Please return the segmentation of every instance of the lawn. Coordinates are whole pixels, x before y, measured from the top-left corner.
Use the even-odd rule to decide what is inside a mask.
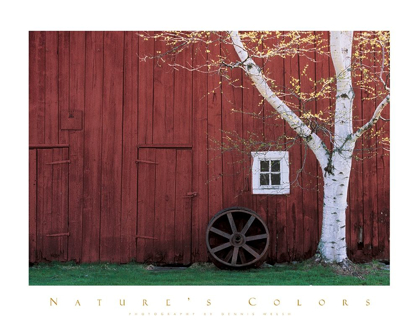
[[[29,285],[77,285],[81,286],[92,285],[127,285],[203,285],[257,285],[308,286],[365,285],[390,285],[390,273],[389,268],[379,262],[372,262],[368,264],[356,264],[359,275],[345,274],[332,267],[327,267],[307,261],[303,262],[286,264],[266,265],[257,269],[252,269],[241,271],[227,271],[216,268],[213,264],[205,263],[194,264],[190,267],[176,268],[154,267],[142,264],[132,263],[122,265],[105,263],[88,264],[62,263],[55,262],[46,264],[42,263],[29,267]]]

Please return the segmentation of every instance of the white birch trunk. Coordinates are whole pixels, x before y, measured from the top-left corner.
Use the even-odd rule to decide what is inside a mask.
[[[318,253],[325,262],[341,263],[347,260],[346,229],[346,218],[347,198],[353,151],[355,143],[352,135],[353,131],[352,120],[352,107],[354,95],[351,74],[352,32],[331,32],[330,38],[330,48],[336,75],[336,84],[337,88],[335,114],[335,125],[333,151],[332,150],[328,165],[324,170],[324,195],[322,233],[318,247]]]
[[[351,160],[343,157],[334,155],[332,162],[334,166],[333,174],[325,173],[324,180],[323,220],[322,225],[322,231],[320,241],[318,247],[318,254],[323,261],[332,263],[341,263],[347,260],[346,231],[346,219],[347,199],[349,182],[351,165]]]
[[[325,262],[341,263],[347,261],[346,228],[346,218],[347,198],[353,152],[356,140],[376,123],[383,109],[390,101],[389,95],[380,103],[369,121],[357,131],[353,133],[352,112],[353,99],[355,95],[352,86],[351,63],[353,32],[331,32],[330,48],[336,75],[337,93],[336,98],[334,144],[328,166],[324,170],[324,200],[322,233],[318,248],[318,253]]]

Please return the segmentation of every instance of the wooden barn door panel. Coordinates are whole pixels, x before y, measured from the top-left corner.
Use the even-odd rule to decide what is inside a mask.
[[[68,148],[53,148],[51,149],[39,149],[31,151],[30,156],[30,249],[30,261],[66,261],[68,258],[68,248],[67,246],[69,234],[68,225],[68,190],[69,174]],[[34,169],[32,165],[36,165]]]
[[[195,195],[195,191],[191,190],[192,186],[192,150],[180,149],[176,151],[176,175],[175,179],[176,187],[175,226],[174,250],[175,252],[174,263],[186,265],[191,263],[192,221],[192,199]]]
[[[36,263],[36,227],[37,215],[36,217],[37,209],[37,203],[36,205],[37,197],[37,163],[36,149],[29,150],[29,263]]]
[[[191,188],[192,184],[192,149],[156,148],[140,148],[138,160],[138,223],[137,246],[137,258],[139,262],[151,262],[161,264],[189,264],[191,260],[191,200],[193,196]]]

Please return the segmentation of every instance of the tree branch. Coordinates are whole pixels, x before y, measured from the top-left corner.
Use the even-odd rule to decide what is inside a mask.
[[[299,136],[303,138],[315,155],[322,167],[327,166],[327,161],[328,151],[326,145],[284,102],[279,99],[275,93],[271,90],[262,74],[262,71],[249,55],[243,44],[237,30],[229,32],[234,48],[240,59],[244,70],[254,83],[259,92],[289,125]]]
[[[389,92],[390,90],[387,85],[383,78],[384,69],[385,57],[385,47],[383,43],[381,42],[379,42],[382,48],[382,59],[380,75],[380,79],[385,89],[385,90]]]
[[[390,95],[387,95],[381,102],[377,107],[371,119],[363,126],[358,129],[353,135],[353,139],[356,140],[364,133],[368,130],[377,122],[380,117],[381,113],[382,112],[386,105],[390,103]]]

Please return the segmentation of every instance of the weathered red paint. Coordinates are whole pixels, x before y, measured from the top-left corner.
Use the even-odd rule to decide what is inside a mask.
[[[208,260],[205,244],[205,229],[211,217],[221,209],[233,206],[248,207],[262,216],[269,227],[271,238],[268,260],[274,262],[298,260],[312,256],[316,249],[321,227],[322,192],[319,166],[309,152],[304,172],[298,179],[303,188],[293,187],[290,195],[271,196],[251,194],[250,159],[234,152],[221,153],[217,146],[226,131],[234,131],[245,138],[250,130],[269,140],[285,132],[294,135],[284,123],[270,118],[264,122],[245,114],[257,108],[268,115],[272,109],[266,104],[259,105],[260,97],[240,70],[233,71],[233,75],[244,88],[235,88],[221,81],[220,75],[186,71],[175,71],[152,60],[145,62],[138,58],[164,50],[161,43],[139,38],[135,32],[29,32],[29,262],[38,262],[51,260],[85,262],[106,261],[124,263],[131,261],[186,265],[195,262]],[[381,150],[371,160],[353,161],[350,187],[347,229],[349,257],[355,261],[389,258],[389,154]],[[303,67],[308,63],[307,58],[296,58],[258,63],[270,70],[278,85],[285,85],[291,76],[299,76]],[[209,53],[193,56],[195,48],[182,53],[182,62],[200,64],[221,52],[220,45],[211,44]],[[305,149],[297,145],[290,152],[292,181],[301,165]],[[354,102],[354,116],[371,115],[374,104],[362,101],[360,93]],[[319,61],[308,72],[318,78],[330,76],[330,63]],[[317,112],[330,105],[329,99],[307,105]],[[231,114],[231,108],[242,110],[243,114]],[[303,92],[305,77],[301,76]],[[389,135],[387,124],[384,132]],[[357,127],[363,122],[355,121]]]

